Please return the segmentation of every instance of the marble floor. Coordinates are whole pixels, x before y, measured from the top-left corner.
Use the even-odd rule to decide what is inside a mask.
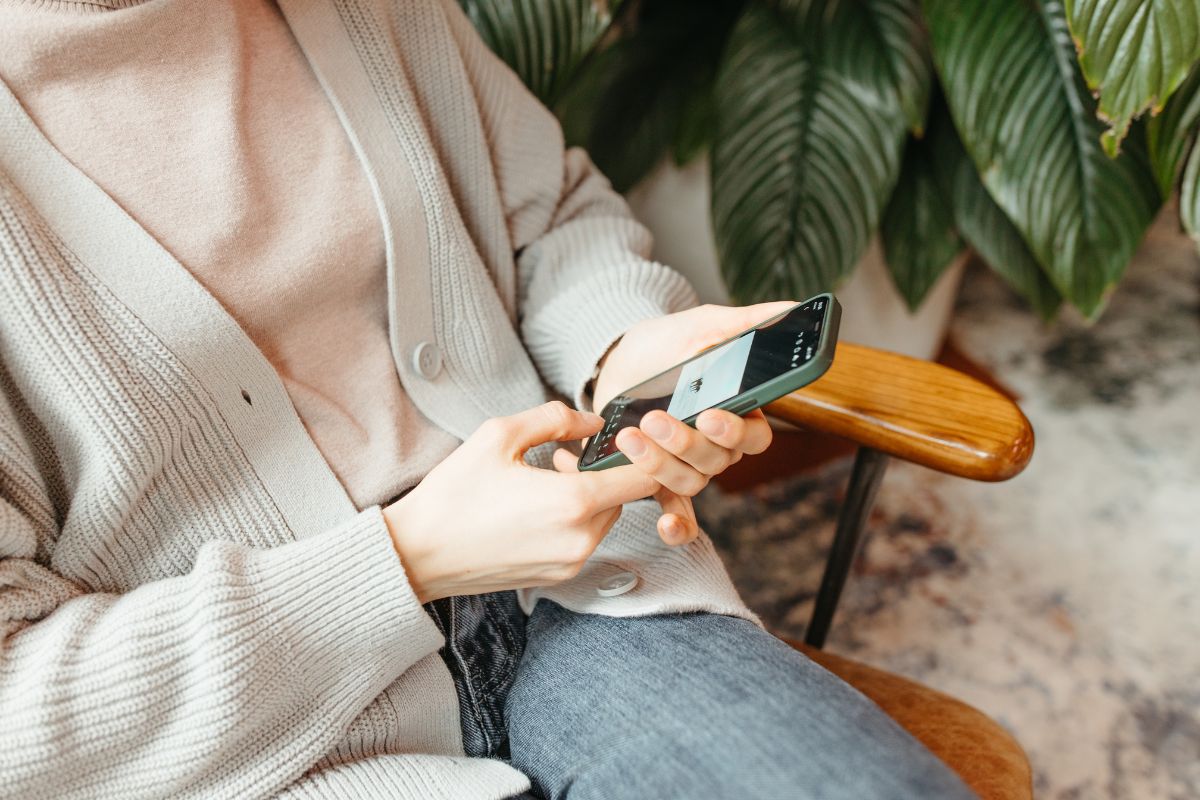
[[[1026,472],[1006,484],[986,485],[945,477],[915,466],[894,463],[883,483],[862,556],[850,580],[828,648],[920,680],[984,709],[1012,731],[1031,754],[1038,798],[1200,798],[1200,264],[1195,248],[1166,218],[1154,227],[1102,318],[1089,327],[1072,314],[1045,327],[987,272],[975,271],[966,280],[952,332],[959,347],[1016,392],[1037,433],[1037,450]],[[807,620],[849,465],[840,462],[817,473],[734,494],[713,487],[700,497],[699,510],[747,600],[774,630],[799,636]]]

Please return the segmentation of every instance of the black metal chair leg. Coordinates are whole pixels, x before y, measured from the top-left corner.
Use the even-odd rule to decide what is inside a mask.
[[[859,546],[863,530],[873,504],[878,487],[885,472],[889,457],[882,452],[865,447],[858,450],[848,486],[845,501],[840,512],[835,536],[831,547],[811,618],[804,637],[805,643],[816,648],[823,647],[842,591]]]

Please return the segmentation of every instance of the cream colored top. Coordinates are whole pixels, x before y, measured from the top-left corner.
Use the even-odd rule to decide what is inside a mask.
[[[303,426],[275,369],[222,305],[152,236],[46,139],[0,76],[0,796],[60,800],[261,797],[412,800],[499,800],[527,790],[529,779],[501,761],[464,758],[454,682],[438,652],[444,638],[410,588],[378,507],[357,510]],[[696,298],[681,276],[648,260],[650,238],[581,151],[565,149],[557,122],[481,42],[455,0],[278,0],[286,21],[348,133],[381,206],[387,265],[387,314],[394,364],[413,404],[441,428],[464,439],[488,417],[513,413],[558,394],[579,398],[599,358],[631,324],[689,307]],[[701,611],[749,617],[707,537],[670,549],[655,534],[656,504],[631,502],[575,579],[517,592],[526,611],[543,597],[578,612],[621,616]],[[620,570],[638,574],[637,587],[617,597],[600,596],[596,588]],[[440,369],[416,369],[414,354],[440,350]],[[548,468],[552,445],[529,451],[529,463]]]
[[[388,337],[384,241],[376,203],[349,140],[277,7],[271,0],[159,0],[155,2],[13,3],[0,0],[0,73],[53,144],[163,244],[230,311],[277,370],[301,419],[358,508],[385,502],[416,483],[459,442],[428,421],[405,396],[392,359]]]

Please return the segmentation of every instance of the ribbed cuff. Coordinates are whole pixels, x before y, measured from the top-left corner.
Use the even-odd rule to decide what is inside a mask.
[[[584,392],[599,362],[618,339],[637,323],[686,309],[695,304],[694,292],[682,277],[660,264],[645,263],[638,266],[636,280],[596,280],[580,292],[587,300],[571,310],[570,322],[564,319],[562,329],[569,332],[570,346],[562,351],[559,367],[567,394],[579,408],[590,408],[590,399]]]
[[[392,544],[381,510],[373,506],[339,527],[282,547],[257,552],[251,571],[275,633],[286,648],[297,674],[311,677],[326,697],[342,695],[354,714],[410,666],[442,646],[444,638],[413,592]]]
[[[590,325],[585,329],[576,331],[575,346],[571,354],[565,359],[564,368],[568,377],[567,381],[568,395],[578,409],[591,410],[592,398],[587,390],[597,366],[608,351],[628,330],[639,322],[663,316],[670,313],[664,306],[648,298],[623,296],[612,294],[602,294],[596,298],[597,305],[617,310],[612,314],[589,320]]]
[[[696,303],[695,293],[683,277],[663,265],[647,261],[633,260],[603,270],[573,285],[529,316],[523,327],[524,338],[540,370],[553,387],[571,399],[580,409],[589,407],[585,389],[600,360],[614,343],[635,324],[689,308]]]
[[[668,547],[657,535],[656,524],[660,509],[654,501],[639,501],[625,505],[620,519],[575,578],[556,585],[522,590],[517,595],[524,611],[531,613],[537,601],[543,597],[573,611],[620,617],[673,613],[704,612],[744,618],[761,625],[760,619],[742,602],[708,536],[702,532],[697,540],[686,546]],[[596,588],[608,578],[620,572],[632,572],[638,576],[638,583],[632,591],[612,597],[601,597]]]
[[[454,757],[419,754],[379,756],[332,768],[309,773],[277,796],[289,800],[347,800],[351,798],[420,798],[424,800],[502,800],[516,796],[531,788],[528,778],[508,764],[496,759]]]

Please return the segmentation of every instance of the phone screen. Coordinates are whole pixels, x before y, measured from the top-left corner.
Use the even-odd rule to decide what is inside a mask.
[[[690,422],[703,411],[727,401],[785,373],[803,367],[817,353],[828,303],[827,297],[818,297],[797,306],[784,314],[742,334],[636,386],[610,401],[601,412],[606,426],[588,442],[582,462],[586,465],[617,452],[616,433],[623,428],[638,425],[646,412],[661,409],[680,420]]]

